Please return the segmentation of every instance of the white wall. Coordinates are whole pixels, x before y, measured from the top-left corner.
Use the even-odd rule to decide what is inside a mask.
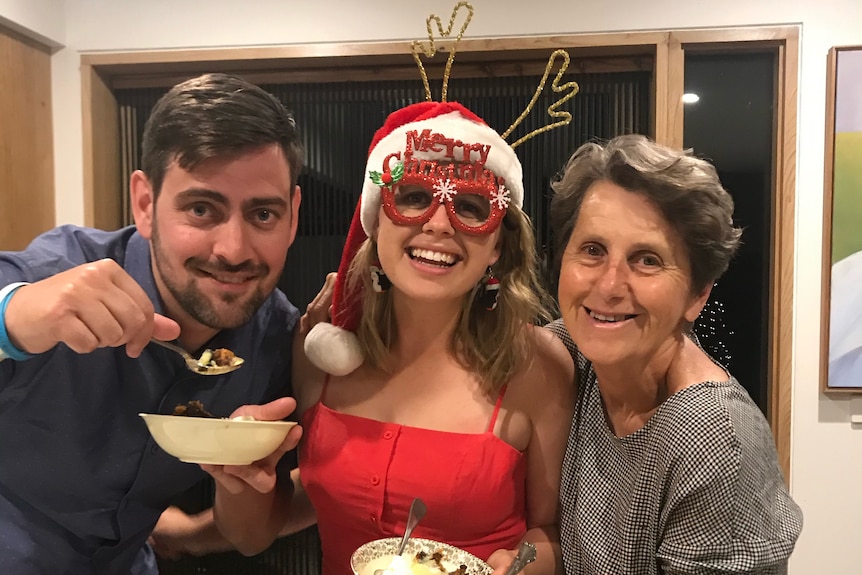
[[[62,0],[0,0],[0,24],[10,28],[47,46],[53,50],[60,48],[64,44],[65,30],[65,17]]]
[[[819,394],[819,329],[821,222],[822,212],[826,53],[832,45],[862,44],[862,0],[690,0],[686,2],[667,0],[587,0],[563,2],[556,0],[472,0],[477,12],[467,36],[495,36],[801,23],[803,27],[800,66],[794,341],[792,491],[805,513],[805,527],[792,562],[792,574],[857,575],[862,572],[862,549],[854,520],[862,516],[862,429],[850,429],[849,414],[862,413],[862,399],[830,399]],[[65,0],[65,47],[53,59],[55,142],[58,223],[83,223],[80,82],[78,70],[80,52],[402,39],[422,37],[426,13],[435,11],[447,20],[454,0],[382,0],[310,2],[284,0],[147,0]],[[0,1],[0,17],[14,19],[31,0]]]

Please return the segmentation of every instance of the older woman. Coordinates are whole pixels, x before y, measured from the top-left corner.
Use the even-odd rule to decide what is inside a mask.
[[[559,298],[562,320],[549,326],[566,342],[578,365],[578,398],[563,468],[561,491],[561,541],[567,574],[784,573],[802,523],[801,512],[786,490],[768,423],[742,386],[688,336],[690,329],[737,248],[741,231],[732,224],[733,202],[711,165],[682,152],[660,146],[639,135],[616,137],[605,146],[589,143],[577,150],[554,185],[551,215],[560,260]]]

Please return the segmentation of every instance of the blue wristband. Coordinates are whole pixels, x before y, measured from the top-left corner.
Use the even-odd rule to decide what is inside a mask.
[[[33,355],[20,350],[12,344],[7,333],[5,321],[5,315],[8,304],[12,296],[19,288],[29,284],[20,282],[8,285],[0,290],[0,360],[7,358],[17,361],[23,361],[32,357]]]

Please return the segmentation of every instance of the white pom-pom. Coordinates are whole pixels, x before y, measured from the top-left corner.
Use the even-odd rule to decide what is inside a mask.
[[[316,366],[327,373],[337,376],[347,375],[359,367],[365,360],[357,337],[354,333],[328,323],[318,323],[310,331],[304,340],[304,351],[309,360]]]

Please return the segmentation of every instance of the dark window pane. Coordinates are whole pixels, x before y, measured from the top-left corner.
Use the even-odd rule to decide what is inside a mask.
[[[713,289],[712,297],[696,326],[696,331],[714,357],[728,366],[765,413],[767,408],[768,343],[770,244],[772,214],[774,118],[776,55],[771,51],[756,53],[685,53],[685,92],[699,96],[698,102],[685,105],[684,126],[684,146],[715,164],[722,182],[735,199],[735,223],[744,229],[741,248],[728,270]]]

